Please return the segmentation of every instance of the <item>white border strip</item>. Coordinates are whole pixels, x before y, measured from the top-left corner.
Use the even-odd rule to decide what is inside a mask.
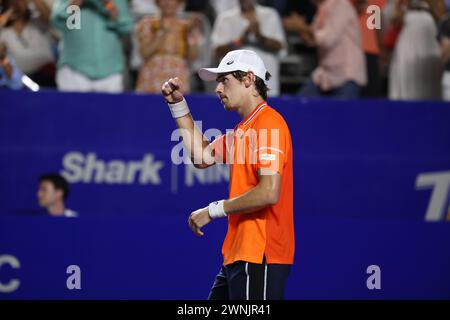
[[[267,264],[265,264],[264,283],[264,289],[263,300],[267,300],[266,294],[267,290]]]
[[[246,286],[246,300],[249,300],[249,279],[248,266],[248,262],[247,262],[245,267],[246,277],[247,275]]]

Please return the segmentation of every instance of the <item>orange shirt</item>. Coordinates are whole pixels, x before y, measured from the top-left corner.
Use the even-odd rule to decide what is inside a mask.
[[[379,55],[380,51],[380,47],[379,47],[377,35],[378,31],[375,29],[369,29],[367,26],[367,22],[371,17],[372,14],[367,13],[367,8],[371,5],[375,5],[382,9],[384,8],[385,2],[384,0],[369,0],[366,8],[363,13],[359,17],[360,26],[361,32],[362,44],[362,48],[365,53],[370,54]]]
[[[213,146],[217,157],[231,164],[230,177],[230,198],[241,195],[255,187],[259,181],[258,171],[263,168],[278,172],[281,176],[281,190],[278,203],[250,213],[232,214],[228,215],[228,231],[222,249],[225,266],[239,260],[254,263],[262,263],[264,255],[268,264],[293,264],[295,246],[293,214],[293,156],[292,143],[289,128],[280,114],[264,102],[255,108],[249,116],[236,126],[235,130],[220,137],[214,141]]]

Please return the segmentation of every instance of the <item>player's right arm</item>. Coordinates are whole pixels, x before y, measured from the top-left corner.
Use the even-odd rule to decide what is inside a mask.
[[[195,124],[186,102],[182,93],[180,90],[181,82],[177,77],[170,79],[162,85],[162,93],[171,110],[173,116],[179,129],[185,147],[188,152],[195,167],[203,169],[215,164],[215,161],[213,153],[213,148],[206,137],[204,137],[202,133]]]

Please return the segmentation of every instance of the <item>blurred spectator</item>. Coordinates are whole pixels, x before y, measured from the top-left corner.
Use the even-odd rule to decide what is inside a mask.
[[[366,62],[366,67],[368,82],[366,86],[362,88],[361,96],[366,97],[378,97],[382,96],[382,88],[381,67],[386,65],[387,61],[386,53],[383,42],[381,29],[372,29],[368,27],[367,23],[372,14],[367,12],[368,7],[374,5],[378,7],[380,11],[384,8],[385,0],[352,0],[355,6],[359,15],[360,29],[362,37],[362,48],[365,54]]]
[[[149,15],[154,15],[158,13],[159,13],[159,9],[157,5],[155,0],[131,0],[130,3],[130,8],[131,13],[135,19],[136,20],[144,16]]]
[[[399,18],[399,7],[403,5],[402,1],[394,0],[388,0],[384,7],[382,16],[383,20],[382,28],[383,32],[383,44],[388,52],[392,51],[395,47],[396,42],[402,26],[401,21]]]
[[[156,0],[161,12],[161,17],[147,17],[142,19],[138,24],[136,28],[136,35],[139,45],[140,54],[145,63],[140,70],[137,82],[136,92],[160,93],[163,83],[175,75],[180,78],[184,86],[181,90],[185,93],[190,92],[190,72],[188,62],[195,60],[198,56],[199,52],[199,46],[201,39],[201,23],[196,19],[186,19],[178,17],[177,13],[184,2],[183,0]]]
[[[43,0],[3,0],[2,5],[0,24],[0,41],[4,43],[8,49],[9,54],[13,57],[19,68],[33,80],[42,86],[49,87],[55,87],[54,77],[55,73],[54,57],[52,51],[52,43],[48,25],[50,9],[47,3]],[[29,8],[34,5],[36,14]]]
[[[227,1],[221,0],[210,0],[210,2],[212,6],[214,9],[216,17],[226,11],[237,8],[239,5],[239,0],[225,0]]]
[[[314,70],[311,78],[301,90],[301,95],[308,97],[328,96],[338,98],[359,98],[361,87],[367,83],[364,55],[361,46],[361,36],[359,28],[359,23],[356,11],[348,0],[313,0],[314,4],[318,6],[318,11],[311,26],[306,23],[305,19],[296,13],[284,19],[284,25],[287,30],[297,31],[306,43],[312,46],[317,46],[319,54],[319,66]]]
[[[210,1],[211,0],[187,0],[186,3],[185,10],[186,12],[199,13],[203,15],[207,18],[209,25],[212,25],[214,22],[216,17],[216,13]]]
[[[267,0],[265,5],[271,6],[277,10],[282,17],[290,16],[291,14],[295,12],[304,17],[308,24],[312,22],[316,11],[316,6],[312,2],[308,0],[304,1],[299,1],[277,0]]]
[[[40,206],[46,209],[48,214],[52,216],[67,217],[78,217],[78,213],[74,211],[69,209],[65,207],[65,202],[69,194],[69,185],[65,178],[58,174],[54,173],[45,174],[39,177],[39,185],[37,195],[38,202]]]
[[[288,46],[288,55],[281,58],[281,68],[280,73],[281,91],[284,93],[297,94],[299,90],[309,79],[312,72],[317,66],[317,49],[306,44],[304,40],[299,35],[298,30],[290,30],[285,28],[286,37]],[[306,22],[309,24],[312,22],[316,12],[316,7],[311,1],[298,1],[276,0],[272,0],[272,5],[278,10],[284,21],[293,15],[297,14],[305,18]]]
[[[156,0],[130,0],[130,10],[132,17],[133,21],[137,23],[141,19],[146,16],[156,16],[160,14],[159,8],[156,4]],[[136,86],[136,81],[139,70],[143,63],[142,57],[140,56],[139,49],[139,45],[138,41],[136,37],[136,32],[132,32],[130,39],[131,41],[130,46],[131,46],[129,54],[129,64],[131,79],[133,91]]]
[[[430,7],[430,10],[432,14],[436,21],[438,21],[438,22],[442,20],[446,14],[447,10],[447,6],[446,1],[449,2],[446,0],[422,0],[426,2],[427,2]],[[414,2],[414,0],[411,1]]]
[[[215,9],[210,0],[185,0],[179,7],[179,11],[188,12],[200,12],[204,14],[212,21],[214,21],[215,15]],[[131,11],[133,15],[136,19],[140,19],[144,16],[152,16],[160,14],[160,9],[155,0],[130,0]],[[238,4],[238,0],[228,1],[219,0],[221,4],[227,7],[232,3]]]
[[[445,67],[444,73],[442,79],[442,93],[444,101],[450,101],[450,14],[447,14],[442,20],[439,26],[439,37],[441,48],[441,56],[443,64]]]
[[[437,38],[437,27],[432,15],[429,4],[425,1],[419,1],[397,0],[393,15],[393,19],[399,21],[396,23],[402,25],[401,31],[398,37],[390,65],[389,76],[389,98],[406,100],[437,99],[441,99],[441,86],[440,82],[442,69],[441,65],[439,44]]]
[[[215,12],[209,0],[187,0],[184,8],[184,12],[182,15],[189,19],[196,21],[196,25],[201,31],[197,40],[197,45],[199,48],[199,53],[196,59],[189,63],[191,78],[191,92],[205,92],[206,88],[210,83],[205,82],[199,78],[197,70],[211,63],[212,51],[210,37],[211,39],[212,26],[215,20]]]
[[[395,45],[401,30],[401,23],[393,19],[393,15],[396,10],[394,10],[397,5],[397,0],[386,0],[385,4],[382,11],[382,44],[384,48],[385,60],[382,66],[382,87],[384,96],[388,96],[389,77],[389,65]]]
[[[272,77],[268,82],[269,91],[268,96],[278,96],[280,92],[279,70],[280,68],[280,55],[285,54],[286,44],[285,36],[280,17],[278,13],[275,9],[258,5],[256,4],[256,0],[240,0],[238,8],[228,10],[219,14],[214,25],[211,37],[211,44],[212,48],[215,52],[216,58],[219,60],[229,51],[237,49],[248,49],[256,52],[261,57]]]
[[[63,91],[94,91],[116,93],[122,92],[124,87],[124,78],[125,60],[121,38],[129,33],[132,28],[132,22],[128,9],[127,0],[57,0],[52,11],[51,20],[61,33],[62,37],[61,49],[56,79],[58,88]],[[81,29],[68,29],[67,22],[70,15],[66,9],[73,4],[81,8]]]
[[[6,46],[0,42],[0,89],[4,87],[15,90],[21,89],[23,87],[22,80],[22,73],[15,63],[13,58],[9,57],[8,58]]]

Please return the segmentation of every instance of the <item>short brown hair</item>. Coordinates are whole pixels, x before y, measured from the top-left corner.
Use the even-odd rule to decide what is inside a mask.
[[[267,99],[267,93],[269,90],[264,80],[255,75],[256,80],[255,81],[255,85],[256,89],[262,98],[265,100]],[[239,71],[233,71],[235,72],[231,72],[231,73],[237,80],[242,81],[243,77],[247,75],[248,73],[249,72]],[[271,74],[267,71],[265,75],[265,80],[267,81],[271,78]]]

